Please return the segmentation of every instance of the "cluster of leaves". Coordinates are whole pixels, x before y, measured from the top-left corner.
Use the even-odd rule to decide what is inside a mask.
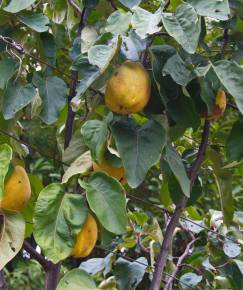
[[[174,286],[180,289],[242,289],[243,281],[242,231],[243,219],[242,192],[242,177],[243,82],[242,54],[243,4],[238,0],[223,0],[219,1],[199,0],[143,1],[139,0],[99,1],[92,0],[76,1],[77,9],[68,1],[2,0],[0,15],[0,200],[3,195],[5,178],[10,162],[24,162],[30,173],[32,197],[26,209],[20,214],[1,211],[0,216],[0,269],[4,267],[21,250],[24,239],[33,237],[45,256],[54,263],[64,260],[65,269],[73,268],[73,261],[69,257],[74,246],[76,238],[86,219],[88,210],[94,214],[99,224],[100,233],[99,244],[89,259],[67,273],[60,281],[57,289],[134,289],[140,284],[141,289],[149,289],[153,268],[163,237],[163,231],[175,206],[184,194],[188,197],[188,203],[175,235],[166,271],[172,274],[176,267],[175,258],[183,253],[190,240],[198,238],[190,256],[186,258]],[[152,86],[151,100],[143,112],[126,117],[111,113],[104,104],[105,85],[115,68],[127,59],[143,62],[150,75]],[[205,161],[196,182],[191,190],[187,171],[196,158],[201,136],[201,122],[211,114],[219,88],[227,91],[228,106],[224,116],[212,123],[210,139]],[[92,162],[100,163],[107,158],[115,167],[124,166],[127,184],[123,186],[120,182],[104,173],[92,171]],[[72,136],[69,146],[65,148],[65,123],[69,115],[70,105],[75,113]],[[71,90],[70,85],[75,72],[79,75],[76,91],[71,101],[67,97]],[[113,2],[118,9],[114,11],[109,2]],[[169,277],[164,274],[165,285]],[[79,9],[82,13],[81,23]]]

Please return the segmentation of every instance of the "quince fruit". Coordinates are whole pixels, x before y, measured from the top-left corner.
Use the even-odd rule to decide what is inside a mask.
[[[105,102],[107,106],[114,112],[124,115],[128,115],[132,113],[136,113],[142,111],[147,104],[150,98],[151,86],[149,75],[142,65],[138,62],[126,61],[120,66],[114,74],[108,81],[105,94]]]
[[[92,216],[89,212],[85,223],[83,227],[79,233],[77,237],[76,243],[71,255],[77,258],[86,257],[91,253],[95,245],[97,240],[98,232],[97,224],[93,216]]]
[[[13,172],[9,178],[7,180],[4,187],[4,194],[2,199],[0,203],[0,208],[7,210],[9,210],[19,212],[25,207],[31,195],[31,187],[28,176],[25,170],[22,166],[17,165],[16,167],[15,165]]]
[[[125,182],[126,184],[125,172],[123,167],[118,167],[120,168],[114,167],[110,164],[104,160],[103,160],[101,164],[96,164],[98,163],[93,162],[93,167],[94,171],[102,171],[114,178],[118,179],[118,181],[124,184]]]
[[[215,104],[213,105],[212,112],[208,118],[210,120],[215,120],[217,119],[223,115],[227,105],[227,101],[225,91],[221,89],[219,89],[217,94],[216,97]]]

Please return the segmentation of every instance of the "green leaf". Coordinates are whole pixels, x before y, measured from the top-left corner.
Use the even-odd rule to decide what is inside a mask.
[[[110,232],[118,234],[122,234],[126,232],[127,221],[126,208],[126,201],[123,189],[119,182],[115,179],[102,172],[98,172],[93,174],[90,178],[87,183],[83,181],[79,180],[80,185],[86,190],[87,199],[91,209],[96,215],[101,224]]]
[[[66,83],[61,79],[55,76],[48,77],[44,78],[40,76],[42,75],[36,73],[33,78],[33,82],[38,88],[40,96],[42,99],[42,104],[43,108],[41,113],[40,116],[43,121],[47,124],[51,124],[55,122],[58,118],[61,110],[65,106],[66,102],[66,98],[67,88]]]
[[[134,7],[139,5],[141,1],[142,0],[119,0],[120,4],[121,3],[128,8],[131,9]]]
[[[2,59],[4,60],[0,61],[0,89],[2,89],[3,90],[6,86],[8,82],[14,74],[16,71],[16,64],[17,64],[15,60],[13,59]]]
[[[19,111],[29,104],[36,95],[37,94],[36,90],[32,84],[28,84],[24,86],[19,83],[15,84],[12,84],[8,86],[4,94],[3,99],[3,114],[5,119],[12,119],[18,111]]]
[[[126,33],[129,28],[132,16],[131,12],[125,12],[118,10],[114,12],[107,18],[107,24],[105,28],[105,31],[113,33],[115,35],[122,34],[120,35],[126,34]],[[119,24],[119,25],[116,24],[120,23]]]
[[[243,81],[242,83],[243,75],[243,68],[235,62],[226,60],[222,60],[215,63],[214,62],[213,68],[215,71],[222,84],[229,92],[235,99],[236,104],[241,113],[243,114],[243,97],[242,93],[243,89]]]
[[[65,172],[62,178],[62,183],[66,183],[72,176],[79,174],[85,174],[91,167],[92,169],[92,160],[91,156],[90,151],[87,151],[75,160]]]
[[[0,147],[0,200],[2,199],[4,192],[4,183],[5,177],[8,171],[11,159],[12,159],[12,149],[9,145],[5,144],[1,144]]]
[[[135,188],[141,184],[145,178],[147,173],[149,169],[159,161],[165,142],[166,137],[164,128],[159,124],[155,121],[151,120],[146,123],[145,125],[141,126],[134,121],[130,118],[124,118],[119,121],[114,123],[111,127],[113,137],[114,137],[117,148],[123,162],[128,182],[131,187]]]
[[[199,15],[205,16],[216,19],[221,20],[228,20],[230,17],[230,10],[228,0],[213,1],[197,0],[188,0],[187,2],[192,6],[193,6]]]
[[[228,158],[231,160],[235,160],[237,161],[242,159],[243,155],[243,146],[242,148],[243,140],[243,134],[242,136],[243,128],[243,117],[239,117],[241,118],[236,122],[234,124],[227,140],[226,147],[227,158]]]
[[[218,90],[220,87],[220,82],[217,76],[212,68],[208,71],[208,72],[205,77],[200,80],[201,90],[201,96],[202,100],[206,103],[208,111],[208,113],[211,113],[213,106],[215,103],[216,97]]]
[[[180,277],[180,283],[182,288],[188,290],[190,290],[192,288],[196,289],[194,288],[202,281],[203,277],[201,276],[199,276],[194,273],[187,273],[185,274],[184,275]],[[187,284],[188,286],[188,287],[186,286]]]
[[[232,175],[229,169],[223,169],[223,164],[221,154],[211,149],[208,152],[210,158],[213,164],[213,170],[215,177],[216,183],[219,193],[221,202],[221,206],[223,214],[223,218],[226,225],[228,225],[232,222],[233,218],[234,208],[234,201],[232,195]]]
[[[148,35],[153,34],[161,30],[161,28],[159,25],[161,21],[161,11],[160,9],[158,10],[154,13],[152,13],[139,7],[135,7],[137,8],[133,9],[134,13],[131,20],[132,27],[133,27],[138,35],[143,39],[147,37]]]
[[[49,28],[49,18],[43,14],[41,13],[34,13],[36,14],[23,15],[19,15],[18,18],[20,21],[32,29],[38,32],[43,32],[48,30]]]
[[[190,196],[190,181],[188,177],[183,163],[180,156],[177,153],[173,148],[172,146],[167,146],[166,151],[166,159],[172,171],[176,177],[181,187],[184,194],[188,197]]]
[[[86,272],[80,269],[73,269],[65,274],[63,278],[60,281],[57,287],[57,290],[78,290],[76,289],[85,290],[98,290],[94,281],[92,277]]]
[[[23,244],[25,231],[25,223],[21,215],[17,213],[4,212],[3,219],[3,225],[0,224],[0,228],[4,228],[2,234],[0,234],[0,257],[1,255],[0,264],[0,270],[2,270],[5,265],[16,256],[21,249]],[[0,221],[1,223],[1,218]]]
[[[174,55],[168,59],[163,68],[162,73],[171,75],[172,79],[177,83],[180,85],[185,86],[194,78],[196,77],[195,73],[187,68],[185,63],[178,54],[176,54]]]
[[[134,290],[139,284],[142,280],[146,270],[148,263],[146,258],[142,257],[140,257],[132,263],[122,258],[119,258],[116,263],[114,269],[114,274],[115,276],[120,290]]]
[[[112,45],[103,45],[101,44],[92,46],[89,50],[88,53],[88,59],[90,64],[99,67],[101,75],[105,70],[106,70],[117,51],[121,44],[121,39],[118,35],[113,41]]]
[[[196,50],[198,43],[201,30],[201,24],[196,12],[194,8],[190,4],[184,3],[178,6],[173,14],[169,13],[162,13],[162,18],[163,24],[167,32],[189,53],[193,54]]]
[[[235,262],[239,269],[242,275],[243,275],[243,261],[239,261],[241,260],[234,259],[233,261]]]
[[[38,244],[42,249],[45,255],[51,260],[56,263],[63,259],[67,258],[71,253],[74,246],[77,235],[82,228],[87,216],[87,209],[85,205],[84,199],[81,195],[75,194],[65,193],[64,189],[61,184],[53,183],[44,188],[40,193],[36,203],[34,217],[34,237]]]
[[[106,147],[106,144],[108,136],[108,123],[110,118],[109,118],[102,121],[96,120],[90,120],[86,122],[85,123],[82,127],[81,129],[81,133],[84,139],[85,144],[90,148],[91,152],[92,158],[99,163],[101,163],[102,162]]]
[[[130,31],[128,35],[129,36],[123,36],[122,39],[123,41],[121,49],[122,54],[124,55],[126,59],[132,60],[134,61],[138,61],[140,56],[141,52],[146,49],[146,40],[144,39],[142,40],[134,31]]]
[[[100,71],[98,67],[90,64],[87,58],[83,58],[83,56],[79,56],[75,61],[72,68],[78,70],[80,76],[80,80],[78,85],[77,88],[76,96],[74,97],[72,101],[72,105],[74,108],[78,108],[80,103],[81,98],[86,91],[100,75]]]
[[[238,246],[238,244],[228,240],[226,241],[225,242],[223,248],[225,255],[226,255],[230,258],[234,258],[241,254],[241,248],[239,244]]]
[[[20,0],[22,1],[16,0],[10,0],[12,1],[8,4],[9,5],[5,7],[4,10],[11,13],[16,13],[27,8],[35,2],[37,0]]]

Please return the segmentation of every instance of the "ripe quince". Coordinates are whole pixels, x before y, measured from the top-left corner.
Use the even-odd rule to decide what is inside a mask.
[[[8,178],[4,187],[4,194],[2,199],[0,203],[0,208],[7,210],[9,210],[19,212],[25,207],[31,195],[31,187],[28,176],[25,170],[22,166],[17,165],[16,167],[15,165],[13,172],[9,178]]]
[[[92,251],[95,245],[97,240],[98,232],[97,224],[93,216],[89,213],[88,214],[88,215],[84,225],[77,237],[76,243],[71,255],[77,258],[84,257],[88,256]]]
[[[150,98],[151,89],[151,85],[149,76],[147,72],[141,64],[137,62],[127,61],[120,66],[114,74],[109,80],[107,84],[105,95],[105,102],[107,106],[114,112],[124,115],[128,115],[132,113],[136,113],[142,111],[147,104]]]
[[[102,163],[98,164],[94,162],[93,163],[93,167],[94,171],[102,171],[114,178],[118,179],[118,181],[122,183],[126,183],[126,181],[124,167],[120,167],[118,168],[113,166],[104,160],[103,159]]]

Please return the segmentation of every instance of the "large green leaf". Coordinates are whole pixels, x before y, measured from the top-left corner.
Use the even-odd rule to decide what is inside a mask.
[[[243,145],[242,147],[243,141],[243,136],[242,131],[243,133],[243,117],[239,117],[241,118],[236,122],[234,124],[229,135],[228,140],[227,138],[226,149],[227,157],[232,160],[241,160],[243,156]]]
[[[95,282],[92,277],[88,273],[83,270],[79,269],[76,268],[66,273],[62,279],[60,281],[57,287],[57,290],[79,290],[77,289],[84,290],[98,290],[98,288],[96,286]]]
[[[90,151],[87,151],[76,159],[65,172],[62,178],[62,183],[66,183],[72,176],[79,174],[85,174],[88,170],[92,168],[92,160],[91,156]]]
[[[152,13],[139,7],[134,8],[134,13],[131,20],[132,27],[134,28],[136,32],[142,39],[147,37],[148,35],[153,34],[159,31],[160,31],[161,27],[159,25],[161,21],[161,11],[160,9],[154,13]]]
[[[16,70],[16,61],[13,59],[4,59],[0,61],[0,89],[4,89],[6,86],[11,77],[13,76]]]
[[[0,201],[3,196],[4,192],[4,180],[9,168],[10,162],[12,158],[12,150],[10,146],[6,144],[1,144],[0,147]]]
[[[5,7],[4,10],[11,13],[16,13],[20,11],[25,9],[34,3],[37,0],[11,0],[11,1],[8,6]]]
[[[201,92],[201,96],[202,100],[206,103],[208,111],[208,113],[211,113],[213,106],[215,103],[216,96],[219,88],[220,88],[220,82],[216,74],[212,68],[208,71],[208,72],[205,77],[200,79]]]
[[[163,24],[166,30],[186,51],[190,53],[195,53],[198,43],[201,30],[201,25],[200,21],[194,8],[190,4],[184,3],[177,7],[175,13],[171,14],[172,13],[162,13],[162,18]]]
[[[196,9],[197,13],[200,15],[205,16],[216,19],[221,20],[226,20],[230,18],[230,10],[228,0],[224,0],[216,1],[218,0],[213,1],[197,0],[188,0],[187,2]]]
[[[130,118],[124,118],[119,121],[114,123],[111,127],[112,133],[119,153],[122,159],[126,174],[126,177],[130,186],[135,188],[143,182],[149,169],[159,161],[165,142],[166,137],[164,128],[157,122],[152,120],[148,121],[145,125],[141,126],[134,121]]]
[[[71,253],[74,246],[77,235],[82,228],[87,216],[87,209],[85,205],[84,199],[81,195],[75,194],[65,193],[64,189],[61,184],[53,183],[44,188],[40,193],[36,203],[35,211],[33,221],[34,219],[34,237],[38,244],[42,249],[45,255],[51,260],[56,263],[63,259],[67,258]]]
[[[173,80],[177,83],[183,86],[186,86],[192,79],[196,77],[196,74],[192,71],[187,68],[185,63],[178,54],[174,54],[173,56],[168,59],[164,66],[162,71],[164,75],[165,74],[170,74]]]
[[[242,83],[243,75],[243,68],[235,62],[226,60],[222,60],[215,63],[214,63],[213,67],[216,73],[222,84],[229,92],[235,99],[236,104],[241,113],[243,114],[243,97],[242,93],[243,89],[243,81]]]
[[[78,71],[80,76],[80,80],[78,84],[77,89],[76,95],[73,99],[72,101],[72,105],[75,109],[79,107],[80,100],[83,95],[86,91],[92,84],[100,75],[100,71],[98,67],[90,64],[87,58],[82,57],[84,56],[79,56],[75,61],[73,64],[73,69],[79,70]]]
[[[41,13],[38,13],[34,14],[22,15],[18,16],[18,19],[23,23],[32,29],[38,32],[43,32],[48,30],[49,29],[48,25],[49,23],[49,18]]]
[[[136,289],[136,288],[142,280],[144,276],[147,266],[147,259],[143,257],[141,257],[134,261],[135,262],[130,262],[122,258],[119,258],[116,263],[114,269],[114,274],[115,276],[120,290],[132,290]]]
[[[202,281],[203,277],[198,275],[194,273],[186,273],[180,277],[180,284],[182,288],[183,289],[188,290],[194,288],[192,289],[196,289],[196,286]]]
[[[83,181],[79,181],[80,185],[86,190],[87,199],[90,207],[95,214],[98,218],[101,224],[110,232],[118,234],[122,234],[126,232],[127,221],[126,208],[126,201],[123,189],[119,182],[115,179],[102,172],[98,172],[93,174],[90,178],[87,183]]]
[[[44,78],[40,76],[42,75],[36,73],[33,78],[33,82],[38,88],[40,96],[42,99],[42,104],[43,108],[40,116],[45,123],[48,124],[52,124],[58,119],[60,110],[64,107],[66,103],[66,99],[67,87],[65,82],[61,79],[55,76],[48,77]]]
[[[90,148],[92,157],[95,160],[99,163],[101,163],[105,152],[107,139],[108,135],[108,123],[110,119],[110,117],[107,118],[102,121],[96,120],[90,120],[85,123],[82,127],[81,129],[81,133],[84,139],[85,144]]]
[[[166,160],[168,163],[172,171],[176,177],[181,187],[184,194],[188,197],[190,196],[190,181],[188,177],[183,163],[180,156],[178,154],[173,148],[172,146],[167,146],[166,151]]]
[[[105,31],[113,33],[114,35],[119,34],[126,34],[126,33],[129,28],[130,22],[131,22],[132,14],[129,12],[125,12],[118,10],[117,10],[109,16],[107,20],[107,24],[105,28]],[[116,24],[120,23],[119,24],[119,25]]]
[[[106,70],[117,51],[120,47],[121,43],[121,38],[118,36],[112,40],[112,44],[110,45],[98,44],[91,47],[88,52],[88,59],[90,64],[99,67],[101,75],[105,70]]]
[[[220,197],[222,211],[223,213],[223,218],[226,225],[228,225],[232,222],[233,218],[234,210],[234,201],[232,195],[232,175],[229,169],[223,169],[223,164],[221,154],[216,151],[212,149],[208,152],[210,158],[212,162],[213,171],[215,176],[216,183]]]
[[[25,231],[25,223],[21,215],[17,213],[15,213],[5,212],[3,218],[3,224],[2,226],[0,223],[0,228],[4,228],[2,234],[0,234],[0,270],[2,270],[5,265],[16,256],[21,249],[23,244]],[[2,218],[1,217],[0,222],[1,223]]]
[[[18,111],[19,111],[29,104],[36,95],[37,94],[36,90],[32,84],[28,84],[24,86],[19,83],[15,84],[12,84],[8,86],[4,94],[3,99],[3,114],[5,119],[12,119]]]

